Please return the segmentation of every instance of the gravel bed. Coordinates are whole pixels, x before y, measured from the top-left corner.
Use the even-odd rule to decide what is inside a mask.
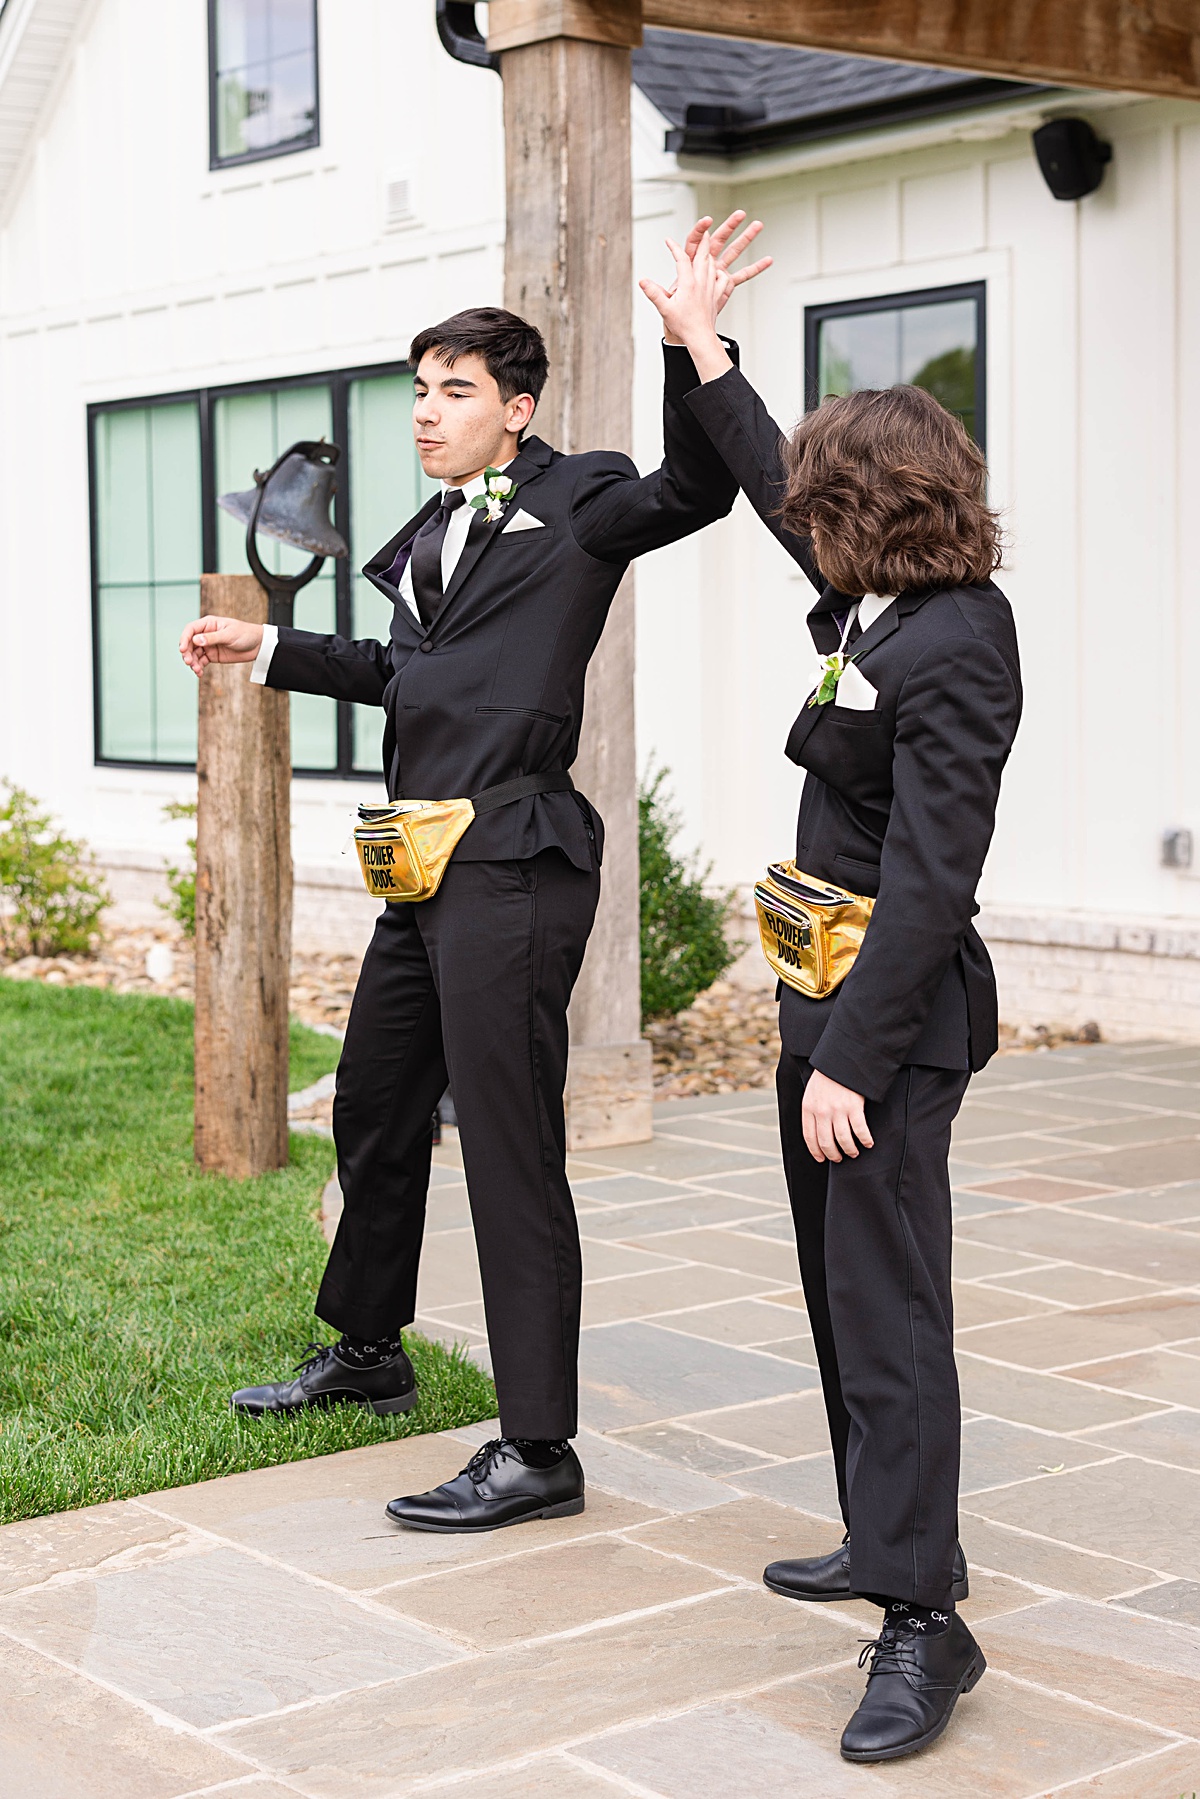
[[[651,1022],[644,1032],[653,1047],[655,1097],[662,1100],[771,1088],[779,1052],[776,1006],[772,989],[720,980],[680,1016]],[[27,957],[0,966],[9,978],[40,980],[52,985],[105,987],[117,992],[150,992],[192,999],[194,992],[194,947],[172,923],[111,929],[99,940],[94,956]],[[340,1036],[344,1031],[361,963],[356,956],[297,951],[291,964],[290,1011],[308,1026]],[[1047,1049],[1072,1041],[1097,1042],[1101,1034],[1096,1024],[1085,1024],[1078,1032],[1051,1027],[1001,1027],[1001,1053]],[[330,1101],[324,1099],[296,1114],[295,1122],[325,1123]]]

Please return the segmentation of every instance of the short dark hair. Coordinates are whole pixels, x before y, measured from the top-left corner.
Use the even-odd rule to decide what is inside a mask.
[[[1000,523],[986,502],[987,463],[960,420],[923,388],[903,386],[828,397],[799,423],[784,448],[786,489],[780,512],[784,524],[798,533],[815,532],[821,573],[846,594],[939,590],[986,582],[1001,562]]]
[[[481,307],[463,310],[439,324],[424,329],[413,340],[409,354],[410,367],[415,371],[422,357],[431,351],[445,365],[452,366],[461,356],[478,354],[497,384],[502,400],[507,401],[527,392],[538,401],[548,375],[548,359],[544,341],[538,329],[511,312],[499,308]]]

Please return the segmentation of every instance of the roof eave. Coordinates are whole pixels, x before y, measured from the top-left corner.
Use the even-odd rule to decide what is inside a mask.
[[[891,97],[879,101],[787,119],[778,119],[719,129],[678,126],[668,130],[665,149],[680,155],[737,158],[786,145],[822,141],[871,129],[952,114],[990,104],[1002,105],[1015,98],[1032,99],[1058,90],[1017,81],[973,78],[951,87]]]
[[[905,119],[873,119],[843,131],[751,149],[740,154],[677,153],[670,159],[675,178],[699,179],[718,185],[770,179],[841,164],[870,160],[952,142],[993,141],[1019,131],[1031,131],[1046,118],[1068,110],[1091,114],[1144,101],[1146,96],[1094,90],[1072,90],[1048,87],[1030,92],[1027,86],[1022,96]]]

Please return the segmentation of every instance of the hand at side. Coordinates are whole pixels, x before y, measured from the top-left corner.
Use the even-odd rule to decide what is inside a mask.
[[[206,664],[254,662],[262,643],[263,626],[231,618],[209,615],[187,625],[180,638],[179,649],[184,661],[199,678]]]
[[[802,1128],[806,1145],[817,1162],[841,1162],[843,1153],[853,1159],[859,1155],[861,1148],[873,1148],[873,1139],[867,1126],[863,1096],[833,1081],[814,1068],[806,1086],[802,1111]]]

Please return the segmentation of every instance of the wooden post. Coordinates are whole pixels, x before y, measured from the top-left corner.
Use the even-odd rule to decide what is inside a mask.
[[[501,52],[505,117],[507,196],[505,304],[540,327],[547,341],[551,375],[533,425],[538,434],[565,452],[632,447],[632,187],[630,157],[630,47],[640,41],[640,0],[491,0],[488,44]],[[651,1136],[651,1050],[640,1034],[639,898],[634,720],[634,602],[632,577],[625,577],[588,675],[584,731],[574,777],[606,821],[606,844],[600,909],[571,1009],[571,1047],[567,1097],[568,1143],[575,1150],[646,1140]]]
[[[196,918],[195,1089],[195,1159],[202,1168],[241,1179],[287,1165],[288,995],[292,926],[289,704],[288,693],[250,684],[248,665],[207,667],[200,681],[199,711]],[[265,623],[268,596],[252,575],[202,575],[201,610]]]

